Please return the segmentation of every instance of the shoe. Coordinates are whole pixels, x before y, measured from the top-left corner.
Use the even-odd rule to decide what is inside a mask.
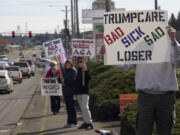
[[[77,127],[79,125],[75,124],[70,124],[71,128]]]
[[[88,125],[84,128],[87,130],[89,130],[93,129],[93,126],[91,122],[90,124],[86,124]]]
[[[79,129],[84,129],[89,125],[87,123],[83,123],[80,127],[77,128]]]
[[[59,113],[59,111],[56,111],[56,113]]]
[[[56,115],[56,112],[53,112],[53,115]]]

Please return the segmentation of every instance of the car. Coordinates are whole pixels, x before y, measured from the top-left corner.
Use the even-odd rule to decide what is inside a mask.
[[[5,69],[8,71],[8,75],[12,78],[13,81],[18,81],[16,82],[22,83],[23,79],[22,77],[22,73],[20,67],[18,66],[10,66]]]
[[[37,67],[41,68],[45,68],[47,64],[48,66],[52,60],[48,59],[46,59],[38,58],[35,63],[37,66]]]
[[[0,62],[8,62],[6,63],[10,66],[13,66],[14,64],[14,62],[8,59],[3,58],[5,59],[0,59]]]
[[[3,61],[0,61],[0,70],[5,70],[5,68],[9,66],[7,62]]]
[[[7,55],[0,55],[0,59],[8,58]]]
[[[3,92],[5,90],[10,93],[11,92],[13,91],[13,82],[11,78],[9,77],[8,72],[7,70],[0,70],[0,91]]]
[[[32,76],[36,75],[35,74],[35,70],[36,70],[34,62],[30,59],[19,59],[20,62],[28,62],[28,63],[30,67],[31,71],[30,71]]]
[[[46,57],[45,52],[43,50],[41,53],[41,57],[43,58]]]
[[[19,52],[19,56],[22,58],[24,58],[24,53],[23,52]]]
[[[23,78],[25,76],[27,76],[29,79],[31,76],[31,70],[29,65],[28,62],[18,62],[20,61],[16,62],[18,61],[14,62],[14,66],[19,66],[21,70]]]

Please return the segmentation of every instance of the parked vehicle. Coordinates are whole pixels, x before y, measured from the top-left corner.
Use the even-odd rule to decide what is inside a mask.
[[[28,62],[29,65],[31,70],[30,72],[32,73],[30,74],[34,76],[35,74],[35,65],[33,61],[29,59],[21,59],[18,61],[23,62]]]
[[[22,76],[27,76],[29,78],[31,75],[31,70],[29,64],[26,62],[14,62],[14,66],[19,66],[21,70],[22,74]]]
[[[22,74],[21,70],[19,66],[10,66],[5,69],[8,71],[8,75],[12,78],[13,81],[19,81],[17,82],[22,83],[23,77],[22,79]]]
[[[0,61],[0,70],[5,70],[5,68],[9,66],[7,62],[3,61]]]
[[[0,91],[4,91],[5,90],[9,92],[12,92],[13,90],[13,83],[12,79],[8,76],[8,71],[6,70],[0,70]]]

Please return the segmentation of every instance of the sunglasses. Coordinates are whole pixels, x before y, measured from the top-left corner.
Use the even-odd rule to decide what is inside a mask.
[[[54,67],[56,65],[51,65],[49,66]]]

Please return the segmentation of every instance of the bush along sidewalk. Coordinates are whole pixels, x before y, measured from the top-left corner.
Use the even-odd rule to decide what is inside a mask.
[[[135,93],[134,74],[134,70],[131,70],[127,72],[121,72],[117,69],[111,66],[104,66],[102,62],[91,62],[87,64],[90,68],[92,77],[91,82],[90,101],[90,107],[93,119],[96,120],[108,120],[117,119],[119,114],[119,95],[120,93],[124,94],[131,93]]]

